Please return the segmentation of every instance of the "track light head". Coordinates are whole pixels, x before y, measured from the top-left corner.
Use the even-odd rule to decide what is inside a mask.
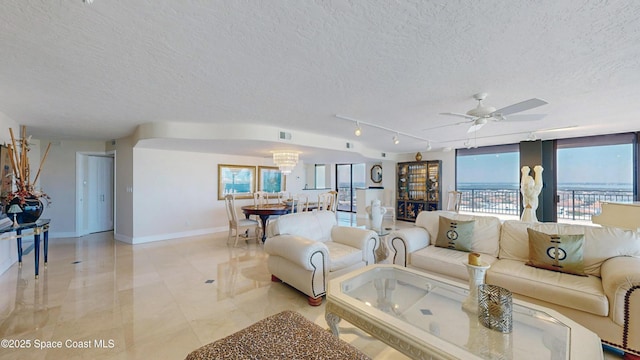
[[[356,122],[356,128],[354,132],[355,135],[357,136],[361,136],[362,132],[359,122]]]
[[[427,142],[426,151],[430,151],[432,149],[432,145],[431,145],[430,141]]]
[[[393,139],[393,143],[397,145],[397,143],[398,145],[400,141],[397,133],[396,135],[394,135],[392,139]]]

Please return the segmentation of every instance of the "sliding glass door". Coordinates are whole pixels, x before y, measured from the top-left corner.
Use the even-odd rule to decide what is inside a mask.
[[[336,182],[338,194],[338,201],[337,210],[341,211],[354,212],[356,211],[356,188],[364,188],[366,184],[365,163],[361,163],[359,164],[340,164],[336,165]]]

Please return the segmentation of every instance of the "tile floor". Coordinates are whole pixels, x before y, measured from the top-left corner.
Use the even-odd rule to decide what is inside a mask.
[[[306,296],[284,284],[271,282],[262,247],[253,242],[234,249],[226,245],[226,233],[190,238],[170,240],[132,246],[114,240],[111,231],[78,238],[51,239],[48,269],[41,269],[40,279],[34,280],[33,253],[26,255],[22,269],[15,265],[0,276],[0,339],[17,340],[24,345],[29,341],[31,349],[16,349],[0,348],[0,360],[11,359],[183,359],[190,351],[241,329],[263,318],[287,309],[295,310],[326,329],[324,306],[312,307],[307,304]],[[342,338],[376,359],[402,359],[406,357],[343,321],[340,325]],[[340,224],[351,225],[355,223],[353,215],[339,216]],[[62,348],[40,349],[34,348],[55,345],[57,341],[62,341]]]

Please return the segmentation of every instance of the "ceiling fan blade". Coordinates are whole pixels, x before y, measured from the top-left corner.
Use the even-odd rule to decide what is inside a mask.
[[[531,98],[533,99],[526,100],[494,111],[491,115],[495,114],[504,115],[508,115],[524,111],[538,107],[549,103],[545,101],[537,98]]]
[[[469,128],[467,131],[467,133],[471,133],[476,132],[482,128],[486,123],[486,122],[484,123],[473,123]]]
[[[467,115],[468,114],[454,113],[449,112],[445,113],[440,113],[440,115],[454,116],[459,117],[461,117],[471,120],[473,120],[477,118],[475,116]]]
[[[421,131],[428,131],[441,128],[455,126],[469,123],[468,121],[465,121],[461,122],[457,122],[457,123],[441,125],[429,128],[421,129]]]
[[[542,119],[547,115],[545,114],[515,114],[507,117],[503,116],[502,115],[502,120],[500,117],[496,117],[496,121],[508,120],[509,121],[537,121]]]
[[[537,133],[556,132],[580,127],[579,126],[579,125],[571,125],[569,126],[553,128],[540,129],[532,132]]]

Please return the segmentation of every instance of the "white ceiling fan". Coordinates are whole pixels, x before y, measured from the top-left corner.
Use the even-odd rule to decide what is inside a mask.
[[[538,98],[534,98],[510,105],[497,110],[493,107],[484,105],[483,100],[489,95],[486,93],[478,93],[472,97],[479,102],[477,107],[466,112],[466,114],[446,112],[440,115],[462,117],[468,120],[456,124],[444,125],[447,126],[465,124],[471,124],[467,132],[472,133],[477,131],[490,121],[506,121],[508,115],[510,120],[526,121],[535,120],[540,120],[546,115],[542,114],[523,114],[511,116],[514,114],[528,110],[547,104],[547,102]]]

